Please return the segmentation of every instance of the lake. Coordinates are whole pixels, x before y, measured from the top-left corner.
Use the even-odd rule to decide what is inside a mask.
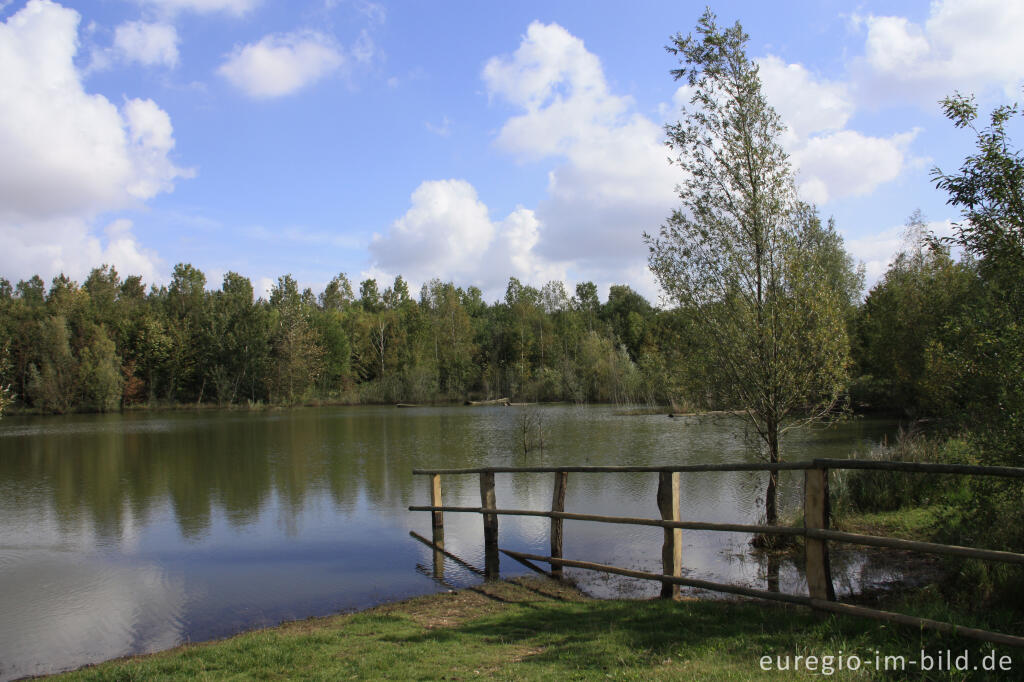
[[[668,419],[665,415],[624,415],[612,407],[345,407],[263,411],[207,411],[3,418],[0,427],[0,680],[57,671],[136,652],[148,652],[299,618],[331,613],[479,582],[479,576],[458,562],[446,560],[443,582],[432,578],[432,551],[409,535],[410,530],[430,536],[430,513],[406,511],[410,504],[429,504],[428,478],[410,475],[413,468],[567,465],[646,465],[756,461],[751,435],[739,420],[711,416]],[[681,514],[687,520],[755,523],[763,512],[764,472],[682,474]],[[565,521],[565,557],[659,572],[662,529]],[[580,474],[569,474],[566,511],[657,518],[656,474]],[[765,587],[765,561],[747,550],[748,535],[683,531],[684,575]],[[787,459],[840,458],[871,447],[896,429],[892,421],[856,419],[830,428],[791,433],[783,443]],[[497,474],[498,507],[550,509],[552,474]],[[446,548],[472,566],[483,567],[482,524],[478,514],[445,514]],[[547,555],[549,519],[530,517],[500,517],[501,547]],[[660,585],[568,569],[566,573],[594,596],[653,597]],[[832,554],[839,594],[886,578],[886,571],[857,552]],[[450,475],[443,480],[445,505],[480,506],[478,477]],[[784,516],[800,506],[802,472],[782,472],[780,505]],[[785,561],[778,570],[783,591],[804,590],[800,568]],[[544,448],[523,451],[523,426],[540,423]],[[526,573],[528,569],[502,556],[502,576]]]

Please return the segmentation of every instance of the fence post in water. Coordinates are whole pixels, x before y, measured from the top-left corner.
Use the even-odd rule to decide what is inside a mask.
[[[444,535],[443,512],[435,510],[432,514],[432,540],[434,545],[433,560],[433,573],[436,578],[444,578]],[[434,507],[443,506],[441,490],[441,475],[435,473],[430,475],[430,505]]]
[[[663,520],[670,521],[680,521],[680,472],[659,472],[659,484],[657,494],[657,503]],[[662,551],[663,575],[681,577],[682,541],[682,530],[677,528],[664,528],[664,538]],[[661,598],[672,598],[678,595],[680,585],[664,582],[661,591]]]
[[[554,475],[554,483],[551,512],[564,512],[567,481],[568,472],[558,471]],[[551,518],[550,544],[551,558],[563,558],[563,519],[557,518]],[[559,579],[563,577],[563,569],[561,565],[551,564],[551,573],[553,577]]]
[[[806,558],[805,571],[808,588],[808,593],[811,598],[832,601],[836,600],[831,575],[827,541],[805,537],[805,550]],[[804,528],[827,529],[829,497],[828,480],[828,468],[823,467],[805,469],[804,503]]]
[[[499,574],[498,525],[498,515],[484,513],[483,518],[485,561],[485,579],[497,579]],[[496,509],[495,484],[495,474],[491,472],[480,472],[481,507],[487,509]]]

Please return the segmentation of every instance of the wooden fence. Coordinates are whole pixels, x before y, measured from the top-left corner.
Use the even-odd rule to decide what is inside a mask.
[[[850,533],[829,529],[829,471],[833,469],[861,469],[929,474],[977,475],[1024,479],[1024,468],[858,460],[818,459],[800,462],[665,466],[492,467],[430,470],[414,469],[412,474],[429,476],[430,506],[409,506],[410,511],[431,511],[435,567],[449,554],[444,551],[444,512],[481,513],[483,520],[485,559],[484,578],[493,579],[499,577],[499,552],[527,564],[532,561],[549,563],[553,577],[560,577],[566,566],[662,582],[661,596],[674,597],[683,586],[800,605],[827,612],[854,615],[960,635],[993,643],[1024,647],[1024,637],[987,631],[919,617],[836,602],[829,562],[829,542],[838,542],[1024,565],[1024,554]],[[805,571],[808,594],[803,596],[682,577],[682,530],[720,531],[783,536],[799,536],[805,539]],[[766,471],[797,470],[804,471],[803,526],[797,527],[684,521],[679,518],[679,482],[681,473]],[[661,574],[563,558],[563,524],[565,519],[618,524],[657,526],[664,529]],[[658,474],[657,504],[662,518],[652,519],[572,513],[564,511],[567,480],[570,473],[627,473],[645,472]],[[498,508],[495,493],[495,475],[501,473],[548,473],[554,475],[551,511]],[[498,548],[498,516],[530,516],[551,518],[549,557]],[[444,506],[442,499],[442,475],[479,475],[481,503],[480,507]]]

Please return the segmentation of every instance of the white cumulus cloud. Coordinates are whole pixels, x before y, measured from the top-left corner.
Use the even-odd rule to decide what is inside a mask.
[[[555,265],[540,262],[532,252],[538,238],[538,221],[531,210],[519,207],[503,220],[492,221],[487,206],[479,199],[476,189],[464,180],[451,179],[423,182],[412,194],[410,208],[382,235],[375,235],[370,247],[374,264],[370,271],[384,280],[400,274],[415,284],[436,277],[474,284],[490,294],[502,290],[509,276],[515,276],[530,283],[564,278],[564,270]]]
[[[483,71],[483,79],[490,95],[500,97],[525,112],[506,121],[498,137],[498,145],[515,154],[525,157],[542,157],[566,152],[595,132],[613,125],[632,105],[631,98],[614,96],[609,91],[599,59],[585,48],[583,41],[556,24],[545,25],[539,22],[532,22],[518,49],[510,56],[494,57],[487,62]]]
[[[770,55],[757,60],[760,78],[765,92],[773,106],[796,136],[803,137],[816,132],[842,129],[854,113],[854,106],[847,84],[817,77],[801,64],[788,64],[776,56]]]
[[[332,38],[315,31],[267,35],[258,42],[236,48],[217,71],[236,87],[251,97],[266,98],[288,95],[314,83],[342,66],[346,60],[340,48]]]
[[[398,265],[417,267],[416,263],[430,263],[430,269],[462,269],[480,258],[493,239],[496,229],[489,216],[487,206],[479,200],[475,188],[464,180],[425,181],[411,195],[411,206],[405,214],[393,223],[387,237],[374,239],[371,249],[382,267]]]
[[[164,23],[149,23],[138,21],[130,21],[120,25],[115,29],[114,50],[126,61],[139,63],[145,66],[162,65],[172,67],[177,65],[179,57],[178,45],[179,41],[176,29],[173,25]]]
[[[787,129],[781,141],[791,157],[802,199],[819,204],[843,197],[868,195],[880,185],[898,178],[913,159],[908,148],[917,134],[916,130],[881,137],[867,135],[847,127],[856,110],[849,83],[817,77],[801,64],[788,64],[773,55],[758,60],[759,70],[766,98],[779,113]]]
[[[853,130],[842,130],[831,134],[811,137],[792,150],[791,159],[797,171],[797,178],[802,199],[822,205],[832,199],[850,196],[865,196],[871,194],[879,185],[897,179],[907,166],[909,158],[908,147],[917,134],[916,130],[883,138],[869,136]]]
[[[899,16],[869,16],[860,21],[866,28],[865,52],[860,65],[862,70],[860,86],[865,102],[881,97],[905,99],[910,95],[931,103],[956,89],[971,90],[994,87],[1014,95],[1024,79],[1020,66],[1024,61],[1024,43],[1021,39],[1021,31],[1024,26],[1024,3],[1001,0],[937,0],[931,4],[928,19],[921,25]]]
[[[676,202],[674,187],[679,180],[678,170],[667,165],[662,126],[635,111],[633,99],[612,93],[598,57],[587,50],[583,42],[557,24],[531,23],[516,52],[490,59],[484,67],[483,78],[489,95],[513,106],[517,111],[504,124],[495,142],[500,148],[526,161],[552,157],[558,164],[550,171],[547,196],[537,205],[538,235],[533,257],[540,263],[560,264],[581,277],[605,281],[625,281],[626,271],[645,268],[646,252],[641,236],[643,231],[656,231]]]
[[[169,189],[175,179],[189,174],[173,165],[167,156],[174,144],[170,119],[152,100],[127,99],[121,110],[103,96],[85,92],[73,63],[76,47],[77,13],[45,0],[34,0],[0,26],[0,60],[5,66],[0,72],[0,146],[6,151],[0,158],[0,215],[40,218],[125,207]]]
[[[193,173],[175,166],[169,157],[175,143],[170,118],[153,100],[127,99],[120,108],[101,95],[86,92],[73,62],[77,47],[78,13],[48,0],[32,0],[0,26],[0,137],[0,243],[0,270],[11,275],[57,273],[62,269],[77,277],[105,260],[120,265],[112,256],[119,255],[153,273],[158,266],[154,256],[142,249],[128,231],[120,230],[116,236],[100,236],[93,231],[93,219],[101,212],[136,206],[162,192],[171,191],[175,180]]]

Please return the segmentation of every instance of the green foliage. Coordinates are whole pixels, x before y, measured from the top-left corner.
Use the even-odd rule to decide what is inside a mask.
[[[613,284],[603,305],[593,282],[580,283],[571,298],[562,282],[552,281],[538,288],[510,279],[506,299],[488,305],[478,288],[434,280],[424,284],[417,302],[410,298],[405,280],[399,277],[381,293],[373,280],[364,281],[358,302],[344,273],[334,278],[318,298],[287,275],[280,278],[266,300],[255,298],[251,281],[235,272],[227,272],[218,291],[206,289],[206,275],[192,265],[178,264],[168,285],[147,291],[138,275],[121,279],[111,267],[95,268],[82,287],[65,276],[56,277],[48,292],[38,277],[6,290],[0,284],[0,342],[7,345],[10,368],[1,376],[24,407],[49,412],[117,409],[121,406],[214,402],[223,405],[268,405],[328,401],[389,403],[509,396],[520,401],[560,400],[652,404],[670,402],[697,403],[700,331],[686,313],[656,309],[628,286]]]
[[[116,324],[116,303],[122,284],[116,271],[112,266],[104,265],[92,270],[82,287],[83,291],[88,294],[90,309],[91,320],[111,326]]]
[[[124,405],[215,401],[223,405],[291,403],[325,400],[404,401],[459,400],[478,395],[510,395],[525,400],[660,401],[671,390],[663,379],[662,345],[677,347],[676,339],[665,333],[660,312],[625,285],[613,285],[603,306],[592,283],[577,288],[584,299],[570,298],[562,282],[550,282],[538,289],[512,279],[506,300],[488,306],[477,287],[462,288],[437,280],[425,284],[418,302],[411,299],[401,276],[381,293],[373,280],[364,281],[358,306],[345,275],[336,276],[318,298],[287,275],[279,279],[267,300],[255,299],[251,281],[234,272],[227,273],[218,291],[206,290],[206,276],[192,265],[178,264],[168,286],[146,291],[139,276],[121,277],[110,267],[95,268],[83,287],[63,275],[55,278],[48,291],[35,278],[1,296],[0,340],[8,342],[12,391],[22,396],[22,406],[48,411],[109,410]]]
[[[942,505],[958,505],[969,497],[969,479],[962,476],[929,475],[884,471],[854,470],[838,470],[833,473],[832,492],[833,510],[838,514],[885,511]],[[958,438],[950,439],[935,435],[926,435],[914,426],[901,428],[894,444],[884,444],[868,452],[867,459],[878,461],[893,461],[971,464],[970,447],[966,440]]]
[[[54,316],[41,321],[35,337],[38,343],[38,364],[31,365],[28,391],[31,401],[46,411],[60,413],[68,412],[75,406],[78,395],[78,367],[70,347],[70,332],[66,319],[62,316]]]
[[[16,296],[30,306],[41,306],[44,300],[45,285],[42,279],[37,275],[35,275],[27,281],[19,281],[16,287]]]
[[[479,351],[474,339],[472,318],[463,302],[466,298],[466,293],[451,284],[435,279],[424,285],[420,303],[421,308],[426,311],[429,327],[429,341],[439,386],[443,394],[452,397],[462,396],[476,383],[479,373],[473,361]]]
[[[9,343],[0,347],[0,418],[2,418],[5,409],[14,402],[14,397],[11,387],[11,375],[13,366],[10,357],[10,348]],[[3,280],[9,289],[9,282]]]
[[[78,381],[82,391],[84,405],[89,409],[101,412],[115,411],[120,408],[124,381],[121,371],[120,360],[116,354],[115,343],[107,334],[103,327],[92,325],[89,334],[90,340],[81,350],[79,354]]]
[[[362,282],[360,286],[360,304],[364,310],[371,313],[377,311],[382,305],[381,299],[377,283],[375,279],[367,279]]]
[[[976,128],[977,110],[973,100],[956,94],[943,102],[945,114],[959,128],[971,128],[976,135],[977,152],[967,158],[957,174],[947,174],[936,168],[933,173],[938,188],[948,191],[950,204],[961,208],[964,216],[951,240],[976,261],[977,282],[972,296],[961,311],[947,322],[943,336],[929,349],[929,359],[935,382],[950,387],[943,407],[975,432],[985,462],[1024,465],[1024,278],[1024,155],[1013,148],[1006,126],[1020,114],[1017,105],[998,106],[991,114],[987,128]]]
[[[322,351],[323,371],[318,385],[320,394],[326,396],[340,395],[348,386],[351,366],[351,345],[344,329],[344,321],[342,313],[336,309],[327,309],[313,312],[310,323],[315,335],[315,343]]]
[[[305,399],[319,379],[323,368],[324,351],[311,321],[313,314],[312,303],[299,293],[296,281],[289,274],[279,278],[277,284],[272,289],[270,299],[270,345],[271,349],[270,368],[270,396],[275,400],[289,404]]]
[[[956,235],[952,240],[977,259],[983,279],[1000,288],[1002,293],[1019,305],[1024,297],[1020,291],[1020,277],[1024,270],[1024,155],[1012,148],[1006,125],[1020,114],[1017,104],[999,106],[990,114],[989,125],[981,130],[976,127],[977,109],[972,99],[957,94],[942,101],[944,112],[957,128],[970,128],[976,135],[977,153],[967,157],[957,174],[946,174],[937,168],[932,171],[936,186],[949,194],[949,203],[963,210],[964,221],[956,225]]]
[[[601,309],[600,318],[608,324],[613,334],[628,350],[631,358],[638,360],[648,344],[649,331],[647,321],[653,317],[651,305],[639,294],[626,285],[614,285],[610,288],[607,302]]]
[[[1020,553],[1024,552],[1024,514],[1020,502],[1024,497],[1024,484],[1016,480],[995,480],[979,477],[971,480],[964,500],[938,534],[939,541],[954,544],[981,547]],[[1024,569],[1018,565],[1008,565],[989,562],[967,562],[960,566],[953,582],[954,587],[970,586],[975,599],[982,599],[987,603],[997,602],[1024,610]],[[954,589],[953,597],[963,600],[962,591],[959,596]]]
[[[851,390],[855,402],[862,407],[898,411],[913,416],[929,413],[943,413],[948,394],[935,374],[941,372],[935,360],[929,361],[948,332],[943,330],[948,321],[957,315],[973,293],[975,274],[969,264],[954,263],[946,246],[928,241],[922,216],[916,211],[908,221],[907,242],[880,281],[872,289],[855,317],[855,357],[860,375]]]
[[[319,301],[321,308],[331,311],[341,311],[351,306],[354,301],[354,297],[352,287],[350,281],[345,273],[341,273],[330,281],[320,296]]]

